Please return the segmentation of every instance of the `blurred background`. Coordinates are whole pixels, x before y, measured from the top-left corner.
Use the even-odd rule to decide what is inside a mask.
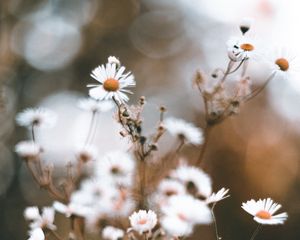
[[[59,125],[53,130],[40,133],[38,137],[49,150],[44,160],[53,162],[58,166],[64,166],[72,154],[72,148],[87,130],[87,116],[76,108],[77,99],[88,94],[86,85],[94,81],[89,75],[92,69],[106,61],[108,56],[115,55],[136,77],[137,87],[130,103],[135,103],[141,95],[146,96],[148,102],[144,116],[149,131],[157,119],[159,104],[167,106],[169,116],[181,117],[204,128],[203,104],[197,90],[192,87],[192,80],[196,70],[211,71],[217,67],[226,67],[226,42],[230,36],[239,34],[238,24],[244,16],[256,19],[250,33],[265,47],[280,46],[287,47],[295,63],[300,56],[299,1],[295,0],[157,0],[7,0],[0,0],[0,101],[1,106],[0,122],[0,240],[26,239],[27,224],[23,217],[24,207],[34,205],[43,206],[51,203],[47,193],[39,189],[14,151],[14,145],[19,141],[27,138],[27,132],[15,125],[15,114],[25,108],[41,105],[47,106],[59,114]],[[270,197],[283,205],[283,210],[288,212],[289,218],[285,225],[264,228],[257,238],[267,240],[300,239],[300,176],[299,172],[300,152],[300,68],[294,68],[294,72],[288,80],[276,79],[256,98],[242,107],[240,114],[227,120],[213,129],[205,158],[207,172],[212,176],[215,190],[224,187],[230,188],[231,197],[215,208],[220,232],[224,239],[236,240],[249,239],[256,226],[251,217],[240,208],[241,202],[251,199]],[[101,153],[116,148],[126,148],[127,144],[121,141],[116,126],[111,123],[111,117],[102,116],[97,141]],[[214,239],[213,227],[200,227],[195,237],[203,239]],[[182,154],[194,158],[200,149],[186,148]],[[255,62],[249,67],[254,77],[262,67]],[[255,76],[253,84],[258,84],[264,80]]]

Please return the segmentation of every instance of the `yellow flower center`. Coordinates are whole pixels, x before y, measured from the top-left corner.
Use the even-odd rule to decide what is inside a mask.
[[[284,58],[280,58],[276,60],[275,63],[280,69],[282,71],[287,71],[289,68],[289,62]]]
[[[258,214],[257,212],[255,216],[262,219],[271,219],[271,217],[272,217],[270,213],[264,210],[259,211]]]
[[[247,51],[253,51],[254,50],[254,46],[252,44],[248,43],[243,43],[245,44],[241,44],[240,47],[242,50]]]
[[[140,219],[138,222],[138,224],[143,225],[147,223],[147,220],[145,219]]]
[[[111,78],[107,79],[103,84],[103,87],[106,91],[113,92],[117,91],[119,88],[119,81],[115,79]]]

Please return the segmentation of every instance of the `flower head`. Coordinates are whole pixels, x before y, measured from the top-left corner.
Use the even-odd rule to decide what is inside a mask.
[[[243,34],[244,34],[249,31],[251,26],[253,22],[253,19],[249,18],[246,18],[242,19],[242,20],[239,26],[239,27],[242,33]]]
[[[18,125],[26,127],[36,126],[37,127],[53,127],[56,121],[56,114],[53,112],[47,109],[41,108],[30,108],[23,110],[21,113],[17,114],[16,119]]]
[[[154,228],[157,223],[157,215],[151,210],[145,211],[147,210],[139,210],[138,212],[134,212],[129,218],[132,229],[140,233],[141,234],[145,232],[149,232],[150,231]]]
[[[187,192],[197,197],[204,198],[205,198],[209,197],[212,191],[212,185],[211,178],[205,172],[198,168],[192,166],[182,165],[176,169],[172,171],[170,175],[172,178],[176,179],[185,185]]]
[[[89,90],[89,95],[93,98],[97,100],[107,100],[114,99],[120,103],[124,102],[129,100],[128,96],[124,93],[133,93],[130,91],[124,88],[129,87],[135,86],[135,82],[134,77],[130,72],[124,74],[125,68],[124,66],[118,66],[118,64],[110,58],[108,63],[106,65],[102,65],[98,67],[93,70],[91,76],[99,82],[100,82],[100,85],[88,85],[88,87],[94,87]]]
[[[256,48],[255,42],[254,39],[247,37],[243,36],[241,37],[234,37],[230,38],[227,42],[227,50],[228,56],[232,61],[237,62],[250,58]]]
[[[107,226],[103,229],[102,233],[102,237],[105,239],[110,240],[118,240],[123,238],[124,236],[124,231],[118,228],[116,228],[112,226]]]
[[[217,193],[213,193],[206,199],[206,203],[208,204],[211,203],[215,203],[224,199],[230,196],[231,195],[227,195],[227,194],[229,191],[229,189],[221,188],[223,189],[220,189]]]
[[[30,236],[28,240],[45,240],[45,236],[43,230],[41,228],[37,228],[29,231],[29,236]]]
[[[84,98],[80,100],[79,100],[78,104],[79,108],[80,108],[87,111],[94,112],[106,112],[110,110],[114,107],[113,103],[110,101],[98,101],[94,99],[90,98]]]
[[[164,121],[164,126],[170,133],[171,134],[176,136],[183,140],[187,143],[196,144],[194,145],[202,144],[203,140],[203,135],[202,130],[196,127],[191,123],[189,123],[181,119],[173,118],[169,118]]]
[[[40,214],[38,208],[36,207],[29,207],[25,209],[24,214],[25,219],[32,221],[30,225],[30,228],[33,229],[40,228],[42,229],[47,228],[55,231],[56,227],[53,223],[54,221],[55,210],[51,207],[44,207],[42,211],[42,214]]]
[[[94,146],[90,145],[85,145],[87,146],[79,147],[78,148],[76,152],[76,155],[78,159],[84,162],[86,162],[94,160],[97,158],[98,152],[96,148]]]
[[[38,155],[39,155],[41,151],[41,147],[37,144],[31,141],[22,141],[17,144],[16,144],[15,148],[15,152],[21,157],[25,158],[27,160],[32,160],[36,159]]]
[[[274,202],[273,201],[273,200],[269,198],[261,200],[260,198],[258,201],[252,200],[245,202],[247,203],[242,203],[242,207],[245,211],[254,216],[254,220],[259,223],[262,224],[274,225],[277,224],[283,224],[285,220],[286,220],[288,216],[286,212],[275,215],[273,214],[282,207],[281,206],[281,205]]]

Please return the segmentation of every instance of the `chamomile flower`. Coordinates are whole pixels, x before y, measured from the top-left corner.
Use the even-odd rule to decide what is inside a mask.
[[[145,211],[147,210],[139,210],[138,212],[134,212],[129,218],[132,229],[140,233],[141,234],[145,232],[149,232],[150,231],[154,228],[157,223],[157,215],[151,210]]]
[[[188,166],[184,164],[171,172],[170,176],[175,179],[176,179],[183,184],[186,188],[187,192],[197,197],[205,198],[205,199],[211,195],[212,191],[212,185],[211,178],[205,172],[198,168],[192,166]]]
[[[113,103],[110,101],[98,101],[94,99],[90,98],[84,98],[80,100],[79,99],[78,106],[83,110],[84,110],[92,112],[106,112],[110,110],[114,107]]]
[[[98,153],[98,152],[95,146],[91,145],[87,145],[82,147],[77,147],[76,154],[77,158],[82,161],[84,162],[93,161],[91,160],[96,160]]]
[[[106,226],[102,231],[102,237],[107,240],[118,240],[123,238],[124,236],[124,231],[118,228],[116,228],[112,226]]]
[[[44,207],[42,211],[42,214],[40,214],[38,208],[36,207],[29,207],[25,209],[24,214],[25,219],[32,221],[30,225],[30,227],[31,229],[42,228],[42,229],[47,228],[55,231],[56,227],[53,223],[54,221],[55,210],[51,207]]]
[[[29,231],[29,236],[30,236],[28,240],[45,240],[45,236],[43,230],[41,228],[37,228]]]
[[[125,74],[125,66],[119,66],[113,61],[109,60],[108,64],[99,66],[92,71],[91,76],[101,84],[97,85],[88,85],[88,87],[94,87],[89,90],[89,95],[93,98],[97,100],[109,100],[114,99],[120,103],[125,102],[129,100],[128,96],[124,93],[133,93],[125,88],[132,87],[136,85],[133,75],[129,72]]]
[[[163,195],[169,197],[173,195],[178,195],[185,194],[186,192],[184,185],[183,185],[179,182],[175,180],[171,179],[163,179],[158,186],[158,193]]]
[[[281,206],[281,205],[277,203],[273,202],[273,200],[269,198],[261,200],[260,198],[258,201],[252,200],[245,202],[247,203],[242,203],[242,208],[247,212],[253,216],[255,221],[261,224],[266,224],[270,225],[283,224],[285,220],[286,220],[288,216],[286,212],[281,213],[276,215],[273,214],[282,207]]]
[[[161,223],[163,228],[171,235],[176,236],[186,236],[191,234],[194,224],[208,224],[212,221],[211,214],[209,209],[205,203],[192,197],[188,195],[176,195],[170,197],[168,204],[162,207],[162,211],[164,215]]]
[[[203,135],[202,130],[196,127],[191,123],[189,123],[181,119],[173,118],[169,118],[164,121],[164,126],[168,132],[172,135],[176,136],[181,139],[185,141],[187,143],[198,145],[203,143]]]
[[[37,158],[41,151],[41,147],[37,144],[32,141],[22,141],[17,144],[16,144],[15,148],[15,152],[21,157],[25,158],[27,160],[33,160]]]
[[[125,186],[131,185],[133,179],[133,175],[135,168],[135,163],[133,159],[130,154],[120,151],[112,151],[114,152],[110,152],[105,155],[97,162],[95,170],[96,170],[95,174],[100,178],[105,178],[111,180],[113,183],[123,185],[127,185]]]
[[[41,108],[28,108],[17,114],[16,119],[17,124],[21,126],[27,127],[31,127],[31,126],[48,128],[53,127],[56,121],[56,114],[53,112],[47,109]]]
[[[227,194],[229,191],[229,189],[221,188],[223,189],[220,189],[217,193],[213,193],[206,199],[206,203],[208,204],[213,203],[215,203],[224,199],[230,196],[231,195],[227,195]]]
[[[240,37],[234,37],[230,38],[227,42],[227,50],[228,56],[232,61],[237,62],[248,59],[252,56],[255,49],[256,48],[255,41],[253,38],[252,38],[244,36]]]

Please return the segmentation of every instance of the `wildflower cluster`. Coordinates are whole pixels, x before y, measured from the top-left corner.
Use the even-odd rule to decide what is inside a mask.
[[[91,234],[98,235],[107,240],[128,239],[175,239],[192,235],[197,225],[214,224],[217,238],[219,238],[214,210],[217,203],[228,197],[229,189],[223,188],[213,193],[212,178],[199,167],[199,160],[194,166],[180,160],[179,155],[182,148],[189,144],[195,147],[202,145],[199,158],[201,161],[207,142],[207,127],[204,132],[193,124],[173,117],[165,118],[166,107],[159,107],[158,120],[152,134],[146,135],[144,131],[142,113],[146,103],[145,97],[141,97],[137,105],[127,105],[128,93],[133,93],[126,88],[136,86],[132,72],[125,72],[125,68],[117,58],[109,57],[107,63],[93,70],[91,75],[100,85],[88,85],[90,98],[80,100],[78,106],[92,115],[87,136],[82,146],[77,147],[75,165],[68,165],[68,172],[60,185],[53,179],[53,166],[44,164],[42,158],[45,151],[34,135],[36,130],[45,127],[53,127],[56,121],[56,116],[52,111],[39,108],[26,110],[18,114],[16,119],[18,124],[27,128],[31,134],[31,140],[22,141],[16,145],[15,151],[23,159],[37,184],[48,191],[54,199],[52,206],[43,208],[41,214],[37,207],[29,207],[25,209],[24,216],[30,223],[29,240],[40,240],[52,238],[61,239],[84,239]],[[250,77],[246,74],[248,63],[254,55],[257,46],[247,36],[251,24],[247,21],[241,24],[240,28],[242,35],[227,42],[229,62],[226,70],[216,69],[209,77],[202,73],[198,73],[195,82],[204,100],[206,117],[208,127],[221,122],[230,115],[237,113],[241,103],[250,99],[260,91],[265,85],[258,89],[251,90]],[[119,134],[132,144],[127,151],[116,150],[99,155],[93,136],[97,125],[98,113],[109,113],[113,108],[115,112],[115,120],[123,127]],[[178,140],[173,152],[163,159],[173,158],[179,163],[176,168],[167,169],[165,176],[160,177],[154,187],[147,173],[153,163],[151,160],[160,146],[160,140],[167,132]],[[281,206],[269,198],[257,201],[251,200],[242,204],[242,208],[254,217],[254,220],[260,224],[282,224],[288,218],[286,213],[274,215]],[[60,227],[55,225],[55,212],[62,214],[72,222],[68,236],[60,236],[56,230]],[[282,56],[274,60],[273,65],[278,67],[272,69],[266,84],[276,75],[287,72],[289,68],[289,61]],[[226,82],[235,73],[239,73],[234,91],[228,93]],[[83,174],[86,162],[92,162],[93,166],[91,175]],[[210,77],[214,84],[210,89],[207,84]]]

